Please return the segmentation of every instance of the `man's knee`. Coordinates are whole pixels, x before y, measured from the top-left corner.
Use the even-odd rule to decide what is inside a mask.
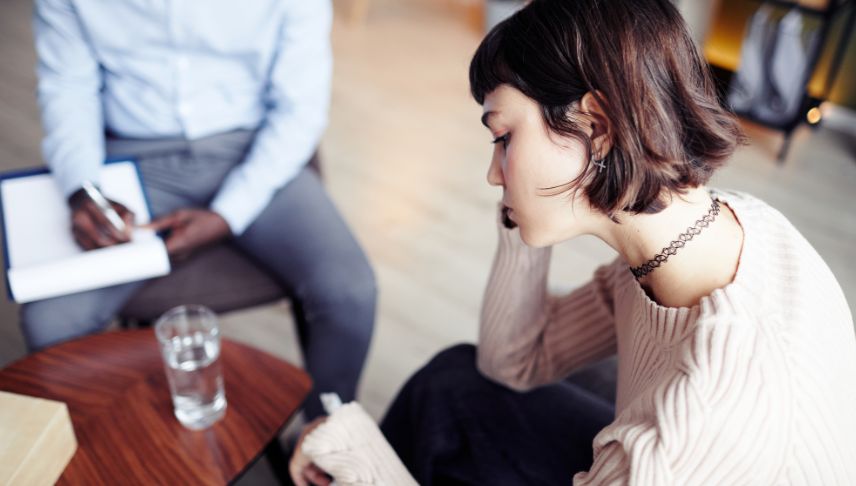
[[[67,296],[59,298],[35,302],[23,305],[20,310],[21,328],[30,351],[36,351],[42,348],[73,338],[97,332],[105,327],[113,316],[106,314],[104,309],[91,299]]]
[[[375,274],[366,260],[351,262],[347,265],[334,265],[322,264],[299,285],[299,297],[309,306],[322,307],[327,306],[348,308],[355,312],[374,312],[378,291]]]

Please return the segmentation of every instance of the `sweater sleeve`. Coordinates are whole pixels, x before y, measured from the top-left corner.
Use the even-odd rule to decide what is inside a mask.
[[[361,486],[380,485],[413,486],[418,485],[384,437],[376,424],[358,403],[352,402],[337,409],[325,422],[310,433],[303,442],[302,451],[313,460],[316,465],[335,478],[336,484],[340,486]]]
[[[521,240],[519,229],[509,230],[500,225],[499,243],[481,310],[478,352],[478,367],[485,376],[516,390],[525,390],[560,380],[579,367],[615,353],[617,349],[612,296],[613,276],[618,262],[599,268],[591,281],[565,296],[550,296],[546,290],[551,253],[551,248],[530,248]]]
[[[780,474],[791,434],[790,418],[793,410],[786,371],[787,365],[779,346],[770,345],[754,324],[726,322],[718,318],[700,324],[674,357],[678,362],[678,373],[640,396],[626,407],[611,425],[602,430],[594,440],[594,461],[590,471],[575,474],[574,485],[751,484],[773,484]]]

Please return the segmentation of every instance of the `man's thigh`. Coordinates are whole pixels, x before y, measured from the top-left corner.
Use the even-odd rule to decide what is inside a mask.
[[[293,290],[301,284],[311,284],[312,278],[329,279],[333,276],[345,285],[350,281],[355,283],[373,281],[373,274],[363,251],[333,203],[316,173],[309,168],[305,168],[288,184],[279,190],[264,211],[236,241],[239,247],[273,271],[287,287]]]
[[[129,157],[137,161],[143,184],[148,197],[153,217],[159,217],[179,209],[207,207],[230,172],[242,162],[253,141],[254,131],[240,130],[211,136],[196,140],[174,139],[163,139],[143,140],[110,138],[107,143],[107,153],[114,158]]]

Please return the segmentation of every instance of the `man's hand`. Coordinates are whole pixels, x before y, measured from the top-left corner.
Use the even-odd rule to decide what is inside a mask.
[[[215,243],[228,237],[231,233],[227,222],[217,213],[209,210],[201,209],[182,209],[153,221],[147,227],[159,232],[169,230],[166,240],[166,248],[171,258],[177,262],[186,259],[195,251],[204,246]]]
[[[309,457],[302,453],[301,446],[305,437],[326,420],[326,417],[319,417],[305,427],[301,433],[292,456],[289,463],[289,472],[292,480],[296,486],[329,486],[332,482],[330,477],[326,473],[313,463]]]
[[[72,233],[77,243],[86,251],[123,243],[130,241],[131,231],[134,224],[134,214],[122,204],[107,200],[125,223],[126,228],[124,233],[112,225],[96,204],[86,193],[84,189],[79,189],[70,196],[68,201],[72,212]]]

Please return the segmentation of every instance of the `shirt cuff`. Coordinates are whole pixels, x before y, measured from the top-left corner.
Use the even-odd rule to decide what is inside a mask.
[[[245,191],[239,186],[232,186],[228,184],[221,188],[209,208],[224,218],[234,236],[240,236],[255,220],[264,210],[272,199],[276,191],[270,189],[251,191]]]
[[[61,192],[66,200],[76,191],[82,187],[84,181],[88,181],[97,186],[100,182],[100,176],[102,167],[100,164],[96,165],[82,165],[75,166],[71,164],[67,164],[70,169],[62,167],[55,167],[51,168],[51,172],[55,181]]]

